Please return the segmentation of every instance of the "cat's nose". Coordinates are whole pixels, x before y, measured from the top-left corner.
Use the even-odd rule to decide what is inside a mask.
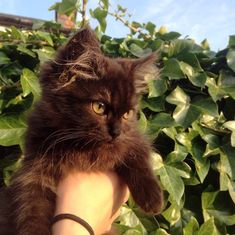
[[[111,127],[110,126],[109,133],[113,139],[117,138],[121,133],[121,130],[119,125],[115,125]]]

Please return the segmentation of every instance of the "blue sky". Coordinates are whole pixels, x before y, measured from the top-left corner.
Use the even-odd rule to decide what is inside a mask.
[[[227,45],[229,35],[235,34],[235,0],[155,0],[110,0],[111,5],[114,6],[118,4],[128,8],[128,12],[132,14],[132,20],[139,22],[146,22],[151,21],[156,24],[158,28],[162,25],[166,26],[169,31],[176,31],[182,34],[182,37],[188,36],[195,39],[199,43],[206,38],[208,39],[212,49],[216,51],[225,48]],[[57,1],[55,0],[0,0],[0,12],[50,20],[54,18],[54,13],[47,11],[49,7]],[[128,31],[122,24],[109,17],[108,22],[107,34],[116,37],[124,37]],[[98,0],[89,0],[89,7],[93,8],[97,6]]]

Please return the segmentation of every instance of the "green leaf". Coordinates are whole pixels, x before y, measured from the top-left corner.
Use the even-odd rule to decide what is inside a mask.
[[[228,188],[230,196],[234,203],[235,203],[235,181],[229,180],[228,183]]]
[[[151,34],[149,35],[154,35],[156,27],[156,25],[151,22],[149,22],[145,25],[145,29]]]
[[[203,49],[208,50],[210,49],[209,43],[207,39],[204,39],[201,43],[201,45]]]
[[[197,72],[202,72],[203,70],[196,55],[195,54],[195,53],[187,51],[182,51],[178,56],[177,54],[177,58],[178,60],[183,62],[189,65]]]
[[[0,145],[6,146],[10,146],[15,145],[22,144],[24,135],[27,127],[25,117],[21,116],[0,116]]]
[[[218,86],[225,96],[225,94],[226,94],[230,95],[234,100],[235,98],[235,76],[228,71],[221,70],[218,82]]]
[[[34,58],[36,57],[36,54],[25,46],[23,45],[18,45],[17,48],[18,51],[23,52],[23,53],[28,55]]]
[[[183,178],[190,178],[191,169],[189,165],[187,163],[183,162],[174,162],[172,163],[166,163],[170,166],[175,168],[175,170],[178,174],[179,175]]]
[[[180,79],[184,78],[184,75],[181,69],[180,64],[178,60],[174,58],[170,58],[172,59],[169,59],[165,61],[164,62],[164,67],[161,73],[164,76],[168,77],[168,78],[173,80],[174,79]]]
[[[139,126],[141,131],[145,132],[147,128],[147,120],[143,112],[140,111],[140,117],[138,121]]]
[[[148,48],[144,49],[143,49],[138,45],[135,43],[131,43],[130,48],[129,46],[129,50],[134,56],[139,57],[141,57],[147,55],[152,52],[152,50]]]
[[[154,114],[153,118],[149,119],[148,122],[148,134],[153,136],[157,135],[158,132],[163,128],[167,127],[171,127],[175,125],[174,119],[172,118],[170,114],[164,113],[160,113],[155,115]]]
[[[199,226],[198,222],[195,217],[191,217],[190,221],[189,221],[183,229],[183,235],[192,235],[197,234],[195,233],[199,230]]]
[[[59,14],[64,14],[68,15],[68,16],[72,14],[73,12],[78,10],[80,6],[80,1],[78,0],[62,0],[62,2],[57,5],[53,5],[54,9],[58,11]]]
[[[180,37],[181,35],[181,34],[177,32],[171,31],[171,32],[163,34],[162,36],[161,34],[161,39],[165,41],[168,41],[176,39]]]
[[[53,47],[54,45],[53,41],[49,33],[41,31],[38,31],[36,34],[42,39],[46,41],[46,43],[47,41],[49,45]]]
[[[213,117],[215,117],[219,115],[218,112],[218,107],[216,103],[209,97],[210,98],[205,98],[201,97],[201,98],[192,103],[192,105],[196,107],[197,109],[201,111],[202,114],[207,114]]]
[[[181,69],[184,74],[189,78],[193,77],[195,72],[194,71],[193,67],[190,65],[182,61],[178,63],[180,64],[180,67]]]
[[[143,98],[141,101],[141,109],[143,109],[147,108],[154,112],[158,112],[163,111],[165,110],[164,105],[165,100],[164,97],[160,96],[162,97],[148,98],[150,99],[146,98]]]
[[[235,72],[235,49],[230,49],[226,57],[228,66]]]
[[[33,49],[33,51],[35,51],[37,53],[41,64],[43,64],[49,60],[53,59],[54,58],[55,50],[51,47],[45,47],[47,46],[44,47],[40,49]]]
[[[156,79],[158,80],[151,80],[148,84],[149,91],[148,96],[149,98],[156,97],[163,95],[167,90],[168,86],[167,88],[167,82],[165,80],[161,79]]]
[[[234,204],[229,201],[230,198],[229,198],[227,194],[217,191],[213,192],[203,192],[202,195],[202,204],[204,220],[206,221],[212,217],[227,225],[234,225],[235,223],[235,213],[234,215],[235,209]]]
[[[146,232],[146,231],[143,225],[140,220],[134,212],[134,211],[126,206],[123,206],[121,209],[121,211],[120,215],[118,219],[119,220],[121,225],[124,225],[129,227],[133,229],[127,230],[128,231],[124,234],[141,234]],[[135,232],[139,231],[141,233],[135,233]]]
[[[229,38],[229,42],[228,47],[230,47],[235,46],[235,35],[231,35]]]
[[[97,19],[100,25],[101,31],[104,32],[105,32],[107,24],[106,22],[107,12],[107,11],[102,9],[99,7],[96,8],[96,10],[95,8],[93,12],[90,8],[90,13],[93,18]]]
[[[20,167],[21,163],[21,158],[17,159],[19,160],[13,161],[13,165],[11,162],[11,165],[8,166],[3,169],[3,176],[5,185],[9,186],[10,184],[11,175]],[[11,160],[12,162],[12,159]]]
[[[184,192],[184,184],[181,178],[178,174],[176,170],[172,167],[170,166],[164,165],[157,171],[160,178],[161,182],[164,187],[169,193],[173,200],[179,205]]]
[[[171,57],[176,56],[183,51],[189,51],[193,48],[194,44],[193,40],[185,39],[175,39],[177,40],[172,40],[170,44],[168,52],[168,56]]]
[[[171,235],[165,231],[167,230],[165,230],[161,228],[158,228],[160,229],[156,229],[158,230],[150,234],[151,235]]]
[[[181,216],[181,211],[180,213],[181,207],[175,203],[172,203],[162,214],[165,219],[172,225],[176,223],[180,218]]]
[[[214,221],[214,218],[211,218],[208,220],[201,226],[197,235],[209,235],[207,234],[214,235],[220,235],[220,234],[217,229]]]
[[[205,72],[198,72],[200,73],[195,73],[194,76],[190,77],[189,79],[192,83],[195,86],[199,87],[204,88],[207,80],[207,76]]]
[[[193,138],[192,144],[191,153],[195,161],[196,170],[202,184],[209,171],[210,165],[210,163],[207,158],[204,158],[203,155],[205,150],[202,145],[201,142],[202,141],[197,140],[200,138],[195,138],[194,140]]]
[[[235,121],[229,121],[225,123],[224,122],[223,126],[228,129],[232,131],[231,138],[231,144],[234,148],[235,146]]]
[[[177,123],[186,128],[191,125],[192,122],[196,120],[200,115],[200,110],[198,110],[198,108],[190,104],[190,97],[187,95],[185,93],[180,87],[177,87],[170,95],[166,97],[167,102],[173,104],[177,105],[173,113],[173,117]]]
[[[224,145],[222,148],[223,152],[221,152],[220,157],[221,159],[221,163],[220,168],[224,170],[222,171],[225,172],[229,175],[232,180],[235,180],[235,157],[234,159],[235,153],[235,148],[234,148],[229,145]]]
[[[100,0],[103,4],[105,10],[108,10],[109,6],[109,0]]]
[[[40,88],[39,84],[38,79],[34,72],[26,68],[22,70],[24,71],[23,72],[20,79],[21,84],[23,91],[23,95],[24,97],[31,93],[32,92],[35,98],[38,98],[40,95]]]
[[[190,98],[178,85],[175,90],[174,89],[170,95],[166,97],[167,102],[172,104],[179,105],[184,105],[189,103],[190,102]]]
[[[0,65],[10,64],[9,63],[11,62],[9,58],[8,57],[4,52],[0,51]]]
[[[12,36],[14,39],[22,40],[25,44],[26,41],[26,37],[24,33],[23,35],[23,32],[22,32],[14,26],[11,26],[11,29],[10,27]]]

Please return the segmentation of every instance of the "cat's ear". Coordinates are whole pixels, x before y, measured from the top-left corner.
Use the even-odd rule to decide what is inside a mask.
[[[67,44],[60,48],[54,61],[50,61],[44,66],[41,73],[41,84],[46,87],[48,87],[48,85],[52,86],[56,89],[60,89],[70,84],[77,79],[99,79],[98,68],[100,67],[99,65],[103,60],[103,56],[100,48],[100,44],[94,32],[88,27],[80,30],[69,40]]]
[[[151,80],[156,80],[159,76],[159,70],[156,65],[157,59],[158,61],[158,57],[157,53],[151,53],[150,55],[133,60],[131,64],[131,73],[134,80],[134,82],[137,94],[138,93],[143,93],[147,91],[148,86],[148,82]]]
[[[82,55],[88,51],[96,53],[101,53],[100,46],[100,44],[94,32],[88,27],[81,29],[68,41],[68,42],[59,52],[57,57],[57,61],[61,62],[66,61],[66,62],[71,61],[69,62],[76,60]]]

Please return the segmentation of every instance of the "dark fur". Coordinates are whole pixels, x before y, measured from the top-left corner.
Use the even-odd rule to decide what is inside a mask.
[[[145,86],[144,74],[156,75],[156,69],[154,63],[156,58],[154,54],[144,58],[133,60],[129,59],[111,58],[106,57],[101,53],[98,41],[92,32],[88,28],[79,32],[59,51],[55,61],[48,62],[42,70],[41,78],[42,96],[29,119],[29,126],[26,137],[25,157],[21,168],[14,174],[10,186],[4,191],[5,201],[1,199],[0,208],[0,235],[49,235],[51,228],[51,220],[53,216],[55,204],[55,190],[59,180],[66,176],[71,170],[88,171],[95,171],[114,170],[125,180],[136,203],[147,213],[159,213],[162,205],[162,193],[149,164],[149,157],[151,149],[150,142],[137,130],[137,112],[138,94]],[[108,105],[108,112],[103,116],[98,115],[91,109],[91,102],[94,100],[102,101]],[[127,120],[123,119],[123,114],[131,109],[134,109],[134,117]]]

